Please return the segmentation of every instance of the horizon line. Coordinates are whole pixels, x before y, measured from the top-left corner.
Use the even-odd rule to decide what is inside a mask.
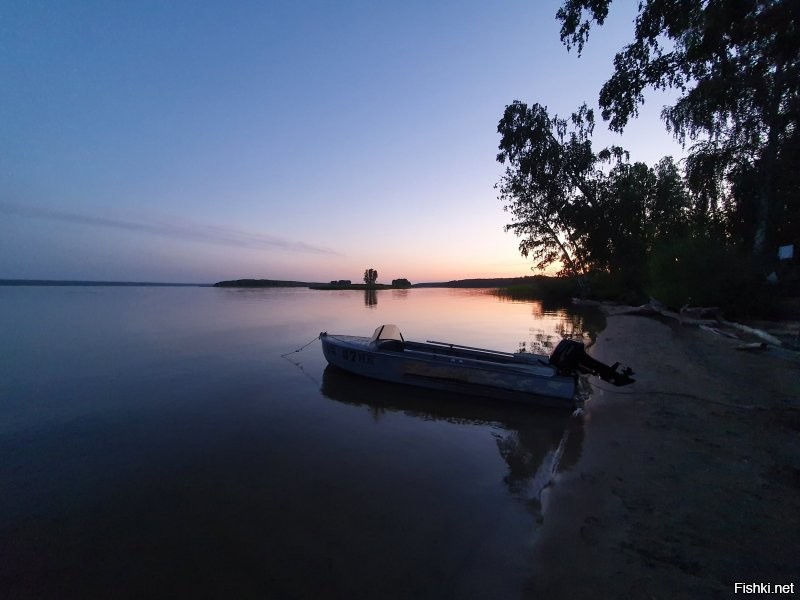
[[[14,278],[0,278],[0,286],[23,286],[27,285],[36,286],[105,286],[154,287],[158,286],[167,287],[214,287],[215,283],[223,281],[238,281],[242,280],[265,281],[289,281],[295,283],[315,285],[320,284],[326,284],[326,282],[283,280],[264,278],[244,278],[225,280],[218,282],[133,281],[123,280],[94,280],[72,279],[36,279]],[[535,277],[536,275],[518,276],[472,277],[434,281],[423,281],[412,284],[412,286],[427,285],[478,280],[500,280],[521,279]]]

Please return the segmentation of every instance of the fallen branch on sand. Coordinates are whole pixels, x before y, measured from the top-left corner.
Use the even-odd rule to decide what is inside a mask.
[[[721,336],[726,337],[733,339],[740,339],[736,334],[730,332],[724,331],[718,328],[713,327],[706,325],[700,325],[699,327],[704,330]]]
[[[726,321],[719,321],[722,325],[736,329],[760,338],[771,345],[782,346],[781,340],[761,330],[737,323]]]
[[[764,342],[756,342],[752,343],[747,343],[736,346],[736,350],[752,351],[759,350],[763,350],[767,348],[767,344]]]
[[[647,304],[636,306],[628,306],[573,298],[573,304],[598,306],[607,316],[627,315],[660,316],[676,320],[682,324],[698,326],[706,331],[727,337],[738,339],[738,336],[733,333],[724,331],[721,327],[731,328],[756,337],[771,345],[779,347],[783,345],[782,341],[774,336],[762,330],[737,323],[723,320],[720,308],[714,307],[690,307],[686,304],[677,312],[669,310],[658,300],[651,298]]]

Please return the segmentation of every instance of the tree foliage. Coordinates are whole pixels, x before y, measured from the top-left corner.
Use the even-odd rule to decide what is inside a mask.
[[[708,215],[711,224],[722,223],[734,240],[751,247],[759,255],[768,247],[797,240],[800,229],[800,153],[800,3],[795,0],[640,0],[633,38],[614,58],[614,73],[601,89],[599,101],[603,116],[613,131],[622,131],[630,118],[637,116],[646,89],[677,89],[681,95],[674,105],[663,108],[662,119],[680,142],[693,144],[686,166],[689,185],[697,200],[696,212]],[[604,24],[612,0],[566,0],[556,15],[561,23],[561,41],[583,52],[592,23]],[[742,228],[743,218],[750,224]]]
[[[378,275],[377,271],[371,268],[365,270],[363,279],[365,284],[369,286],[374,286],[377,280]]]
[[[691,201],[677,167],[670,157],[661,160],[653,169],[642,163],[631,163],[625,150],[615,146],[594,152],[590,138],[594,123],[593,113],[584,104],[568,119],[550,116],[545,107],[516,101],[507,107],[498,127],[501,138],[497,160],[507,167],[498,185],[499,196],[513,220],[505,228],[521,237],[520,250],[524,256],[532,256],[536,267],[543,268],[560,260],[563,266],[561,274],[582,276],[595,270],[614,274],[632,288],[642,287],[647,253],[658,240],[685,235],[692,227]]]
[[[594,158],[589,140],[594,122],[592,113],[584,106],[571,116],[575,130],[570,131],[567,120],[549,116],[546,108],[536,104],[529,107],[524,103],[516,101],[507,107],[498,127],[501,138],[497,160],[506,166],[505,173],[497,185],[500,200],[506,202],[505,209],[512,214],[513,220],[506,228],[521,238],[520,249],[523,256],[532,256],[537,267],[541,268],[560,260],[563,264],[565,273],[576,275],[582,274],[592,260],[585,254],[586,249],[575,226],[578,216],[595,197],[593,174]]]

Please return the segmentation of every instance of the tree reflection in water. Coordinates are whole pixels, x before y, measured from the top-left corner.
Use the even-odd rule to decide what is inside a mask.
[[[375,308],[378,302],[377,295],[377,291],[372,288],[364,288],[364,305],[369,308]]]
[[[557,323],[554,330],[535,327],[529,327],[529,339],[520,343],[520,350],[538,354],[549,355],[561,339],[571,339],[583,342],[587,347],[594,343],[598,332],[605,328],[605,316],[593,307],[571,306],[567,307],[561,304],[556,304],[539,301],[529,301],[532,315],[540,322],[545,322],[544,317],[549,317],[548,323],[555,319]]]

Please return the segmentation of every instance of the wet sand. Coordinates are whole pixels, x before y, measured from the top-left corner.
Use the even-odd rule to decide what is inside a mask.
[[[558,475],[543,495],[543,523],[534,548],[536,571],[529,588],[530,597],[567,598],[733,598],[735,582],[782,584],[794,583],[794,594],[800,591],[800,363],[767,351],[755,353],[734,350],[738,342],[694,328],[645,317],[612,316],[590,352],[601,360],[631,365],[637,373],[637,384],[619,389],[599,380],[585,413],[585,436],[582,456],[574,468]]]

